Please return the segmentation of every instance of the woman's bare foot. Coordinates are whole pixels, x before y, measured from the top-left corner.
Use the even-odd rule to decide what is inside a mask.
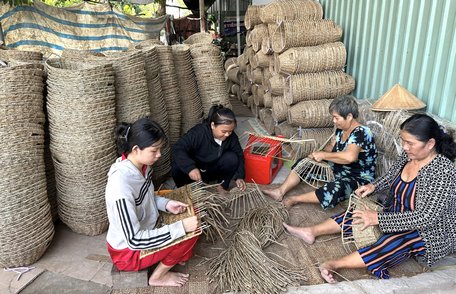
[[[272,198],[277,201],[282,201],[284,195],[281,191],[280,188],[275,188],[271,189],[263,188],[262,191],[264,194]]]
[[[163,276],[159,277],[154,277],[153,273],[152,275],[149,279],[149,285],[152,286],[166,286],[179,287],[183,286],[187,282],[189,278],[189,274],[180,273],[176,272],[166,272]]]
[[[332,284],[337,283],[337,281],[334,277],[332,273],[334,270],[330,265],[328,262],[321,264],[319,267],[320,273],[323,279],[327,282]]]
[[[296,200],[294,196],[292,196],[290,197],[285,198],[282,202],[284,206],[288,209],[289,209],[293,206],[299,202],[297,201]]]
[[[294,236],[304,241],[308,244],[313,244],[315,241],[315,237],[313,233],[311,232],[310,228],[304,227],[297,227],[291,226],[285,223],[283,223],[283,225],[288,232]]]

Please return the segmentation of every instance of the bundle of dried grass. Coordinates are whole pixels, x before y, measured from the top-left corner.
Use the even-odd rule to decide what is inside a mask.
[[[253,209],[247,213],[237,226],[236,231],[241,231],[245,230],[251,232],[260,242],[263,249],[270,245],[273,242],[281,235],[284,230],[282,223],[288,221],[289,216],[288,212],[283,205],[270,204],[265,206]]]
[[[238,291],[248,293],[284,293],[289,285],[298,285],[299,282],[306,279],[303,268],[289,268],[268,257],[261,249],[261,243],[250,231],[240,231],[234,235],[233,241],[229,248],[216,257],[210,260],[208,275],[210,276],[210,282],[216,282],[220,291]]]
[[[195,211],[204,215],[204,221],[209,227],[203,231],[206,239],[215,242],[218,236],[224,243],[226,233],[227,235],[230,231],[228,228],[229,222],[223,213],[224,209],[224,203],[226,202],[226,198],[210,191],[213,186],[207,186],[202,182],[196,182],[192,184],[192,198]]]

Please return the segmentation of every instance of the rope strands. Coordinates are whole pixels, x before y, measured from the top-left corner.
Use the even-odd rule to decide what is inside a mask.
[[[265,248],[277,240],[277,239],[284,231],[283,222],[288,222],[289,216],[288,211],[283,206],[269,204],[264,206],[252,209],[247,213],[245,215],[237,225],[236,231],[250,231],[260,242],[261,248]]]
[[[221,292],[228,291],[236,291],[248,293],[269,293],[273,294],[285,292],[288,286],[297,284],[306,279],[303,268],[289,268],[268,257],[261,249],[261,243],[250,231],[239,231],[234,235],[232,243],[229,247],[218,256],[209,260],[209,269],[208,274],[210,278],[210,283],[214,281]]]

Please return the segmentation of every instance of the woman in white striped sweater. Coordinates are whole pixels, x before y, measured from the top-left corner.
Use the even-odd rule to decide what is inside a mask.
[[[148,282],[153,286],[183,286],[188,280],[188,274],[179,273],[169,271],[175,264],[182,263],[190,258],[197,238],[193,238],[163,249],[150,255],[141,258],[141,250],[160,248],[183,236],[187,233],[197,229],[199,221],[196,216],[189,217],[171,224],[155,228],[159,214],[159,210],[175,214],[183,213],[188,209],[186,204],[154,195],[154,188],[151,176],[152,171],[151,166],[161,157],[160,150],[166,142],[166,137],[161,127],[152,120],[144,118],[139,120],[132,124],[121,123],[116,131],[118,151],[122,155],[112,166],[108,174],[108,181],[106,189],[106,202],[109,221],[109,227],[107,235],[108,250],[113,262],[119,270],[130,271],[137,271],[158,263]]]

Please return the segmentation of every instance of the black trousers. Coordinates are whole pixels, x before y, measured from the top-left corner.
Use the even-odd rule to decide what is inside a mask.
[[[215,162],[209,165],[205,170],[201,170],[201,167],[197,166],[200,170],[201,176],[204,182],[216,181],[219,183],[223,181],[222,186],[225,190],[228,190],[231,181],[238,168],[239,163],[239,159],[235,153],[231,151],[227,151]],[[177,188],[193,182],[188,175],[179,169],[174,165],[172,168],[172,176]]]

